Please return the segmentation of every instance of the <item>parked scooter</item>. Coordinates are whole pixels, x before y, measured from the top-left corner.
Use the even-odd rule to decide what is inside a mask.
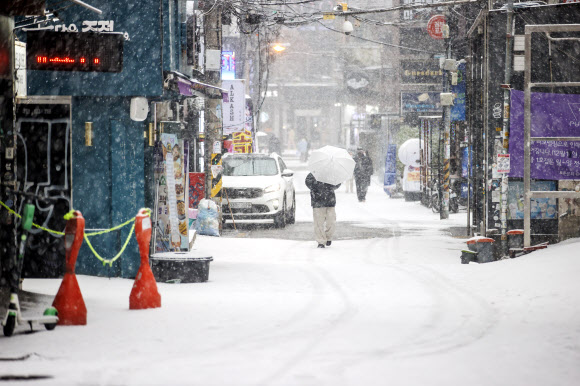
[[[439,213],[441,209],[441,203],[439,195],[440,191],[442,191],[442,187],[438,180],[433,180],[429,189],[431,193],[430,205],[434,213]],[[459,197],[457,187],[457,180],[450,183],[449,188],[449,210],[454,213],[458,213],[459,209]]]
[[[23,206],[21,217],[19,220],[22,230],[19,245],[13,257],[11,264],[9,277],[10,293],[10,301],[6,315],[2,322],[4,336],[11,336],[17,325],[28,324],[33,331],[33,324],[43,324],[47,330],[54,330],[58,321],[58,312],[54,307],[50,307],[45,310],[43,316],[30,318],[22,315],[19,303],[18,294],[28,234],[32,226],[35,208],[35,205],[31,204],[33,198],[40,201],[47,201],[51,200],[31,193],[18,191],[9,190],[10,193],[19,195],[26,198],[26,202]]]

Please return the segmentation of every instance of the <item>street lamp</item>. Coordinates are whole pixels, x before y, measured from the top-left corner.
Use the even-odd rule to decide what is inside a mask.
[[[271,46],[274,51],[278,53],[280,53],[284,51],[289,45],[290,47],[290,43],[272,43]]]
[[[271,48],[275,51],[279,53],[285,50],[287,48],[283,46],[277,43],[278,44],[276,44]]]

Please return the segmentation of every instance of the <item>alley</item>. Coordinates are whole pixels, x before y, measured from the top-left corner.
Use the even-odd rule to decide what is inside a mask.
[[[1,338],[3,374],[46,376],[34,384],[50,385],[75,384],[121,385],[170,384],[199,385],[444,385],[456,384],[487,385],[567,385],[580,376],[578,342],[580,314],[567,305],[580,302],[577,280],[572,278],[580,267],[572,257],[573,243],[560,245],[530,257],[483,265],[459,263],[460,250],[464,245],[464,239],[452,237],[446,229],[463,225],[465,214],[459,213],[444,221],[418,203],[389,199],[375,182],[364,204],[359,204],[351,193],[338,193],[339,228],[345,221],[353,228],[383,230],[384,237],[339,237],[330,248],[320,249],[307,237],[311,223],[308,202],[301,183],[305,171],[294,165],[300,194],[296,228],[303,227],[298,237],[290,226],[281,238],[254,237],[231,229],[222,238],[199,236],[195,248],[213,254],[209,282],[192,284],[158,284],[162,299],[162,308],[129,312],[127,303],[133,280],[78,276],[88,310],[88,326],[66,327],[26,335],[21,329],[12,338]],[[29,311],[39,310],[50,302],[61,281],[57,280],[26,279],[24,289],[44,294]],[[246,233],[267,233],[271,230],[251,230]],[[557,377],[545,368],[560,369]],[[541,342],[530,339],[542,335]],[[550,263],[557,258],[562,264]]]

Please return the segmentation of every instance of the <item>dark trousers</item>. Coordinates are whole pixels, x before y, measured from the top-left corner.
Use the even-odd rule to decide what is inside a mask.
[[[362,201],[366,199],[366,196],[369,184],[365,181],[355,180],[356,185],[357,197],[359,201]]]

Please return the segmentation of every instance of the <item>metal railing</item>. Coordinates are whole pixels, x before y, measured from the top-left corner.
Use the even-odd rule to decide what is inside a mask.
[[[531,243],[531,199],[536,198],[580,198],[580,192],[570,191],[531,191],[531,142],[544,141],[580,141],[580,137],[531,137],[531,89],[541,87],[580,87],[580,82],[531,82],[531,47],[532,33],[572,32],[576,32],[580,31],[580,24],[554,24],[552,25],[525,25],[525,63],[524,86],[524,246],[529,247]]]

